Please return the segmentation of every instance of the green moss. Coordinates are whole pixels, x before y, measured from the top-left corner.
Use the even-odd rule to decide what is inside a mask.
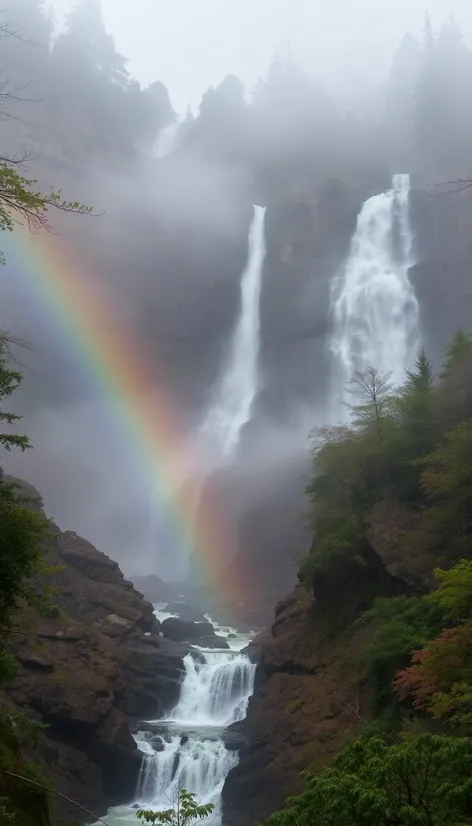
[[[284,711],[290,714],[294,714],[303,704],[300,698],[296,698],[286,703],[284,707]]]

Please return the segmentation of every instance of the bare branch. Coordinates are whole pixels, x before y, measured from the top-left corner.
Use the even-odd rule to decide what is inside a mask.
[[[19,774],[4,770],[0,772],[7,776],[12,777],[31,784],[42,789],[42,790],[55,795],[67,801],[91,817],[97,822],[103,824],[103,826],[108,826],[108,824],[101,818],[96,815],[91,811],[66,795],[54,789],[48,787],[43,784]]]
[[[435,197],[445,195],[456,194],[468,189],[472,188],[472,178],[470,179],[455,178],[450,180],[433,184],[426,184],[425,188],[433,188],[437,190],[441,190],[443,191],[429,192],[430,196]]]

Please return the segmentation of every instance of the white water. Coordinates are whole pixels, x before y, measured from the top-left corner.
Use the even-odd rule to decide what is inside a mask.
[[[254,215],[249,232],[248,261],[241,278],[241,306],[240,315],[234,332],[227,362],[223,375],[213,394],[207,414],[199,432],[209,440],[212,447],[216,444],[217,452],[225,459],[231,458],[237,450],[242,427],[250,420],[253,403],[258,389],[258,363],[260,311],[259,307],[262,279],[262,269],[266,252],[264,231],[265,207],[254,206]]]
[[[181,787],[195,793],[199,803],[211,803],[214,807],[213,813],[202,823],[217,826],[221,820],[221,797],[227,773],[238,763],[238,752],[226,749],[222,734],[228,725],[244,718],[249,698],[253,692],[256,667],[238,650],[216,650],[198,649],[198,661],[189,654],[184,658],[185,670],[180,697],[173,711],[166,720],[149,721],[150,731],[139,731],[134,738],[144,756],[135,799],[129,806],[114,809],[105,821],[112,826],[136,826],[136,808],[143,808],[158,811],[171,808]],[[248,644],[249,635],[238,635],[236,639],[230,638],[227,643],[237,644],[241,648]],[[158,605],[156,615],[161,619],[171,615],[161,610],[165,605]],[[223,629],[215,627],[218,635],[223,635]],[[226,634],[236,632],[227,628]]]
[[[177,136],[181,124],[177,121],[168,125],[162,129],[159,133],[154,146],[154,155],[157,159],[161,160],[175,150],[177,143]]]
[[[339,418],[343,402],[347,400],[346,388],[354,372],[376,367],[383,372],[391,372],[394,384],[403,382],[406,370],[412,368],[419,345],[418,304],[408,277],[408,269],[413,264],[412,253],[413,240],[409,216],[409,174],[398,174],[393,176],[391,189],[367,200],[360,211],[348,258],[340,276],[333,284],[332,297],[332,311],[333,329],[330,346],[334,362],[333,379],[334,384],[332,418]]]

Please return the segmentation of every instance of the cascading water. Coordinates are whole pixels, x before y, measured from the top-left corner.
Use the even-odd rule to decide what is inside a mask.
[[[184,660],[185,672],[179,700],[169,718],[148,723],[150,730],[138,732],[135,739],[144,756],[135,799],[131,806],[113,810],[109,816],[110,826],[136,826],[136,807],[158,811],[171,808],[181,788],[195,793],[199,803],[211,803],[215,807],[207,822],[215,826],[221,821],[221,797],[226,776],[238,762],[238,752],[227,749],[223,735],[227,726],[244,718],[249,699],[253,692],[256,666],[237,648],[247,645],[248,635],[227,639],[233,650],[198,650],[187,655]],[[216,629],[220,635],[223,629]]]
[[[260,312],[259,307],[262,279],[262,269],[266,251],[264,231],[265,215],[266,207],[254,206],[254,215],[249,232],[248,261],[241,279],[241,306],[240,315],[234,333],[227,363],[221,380],[214,392],[208,412],[200,429],[200,433],[217,443],[219,452],[224,459],[230,458],[235,454],[239,441],[242,428],[250,419],[253,402],[258,388],[258,365]]]
[[[157,159],[161,160],[175,150],[177,142],[177,136],[181,124],[177,121],[166,126],[160,131],[154,146],[154,155]]]
[[[376,367],[383,372],[391,372],[393,383],[401,383],[415,359],[419,344],[418,304],[407,272],[412,263],[412,234],[409,216],[409,198],[410,180],[408,174],[395,174],[392,180],[392,188],[367,200],[360,211],[348,258],[340,276],[333,284],[332,297],[332,312],[333,328],[330,347],[334,362],[333,378],[334,384],[332,418],[340,418],[343,402],[347,400],[346,387],[354,372]]]

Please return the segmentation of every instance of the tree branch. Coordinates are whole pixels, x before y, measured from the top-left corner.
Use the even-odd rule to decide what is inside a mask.
[[[31,779],[19,774],[4,770],[2,774],[18,779],[36,786],[49,793],[55,794],[78,808],[91,817],[97,822],[103,824],[103,826],[110,826],[106,822],[91,811],[66,795],[46,786],[39,782]]]

